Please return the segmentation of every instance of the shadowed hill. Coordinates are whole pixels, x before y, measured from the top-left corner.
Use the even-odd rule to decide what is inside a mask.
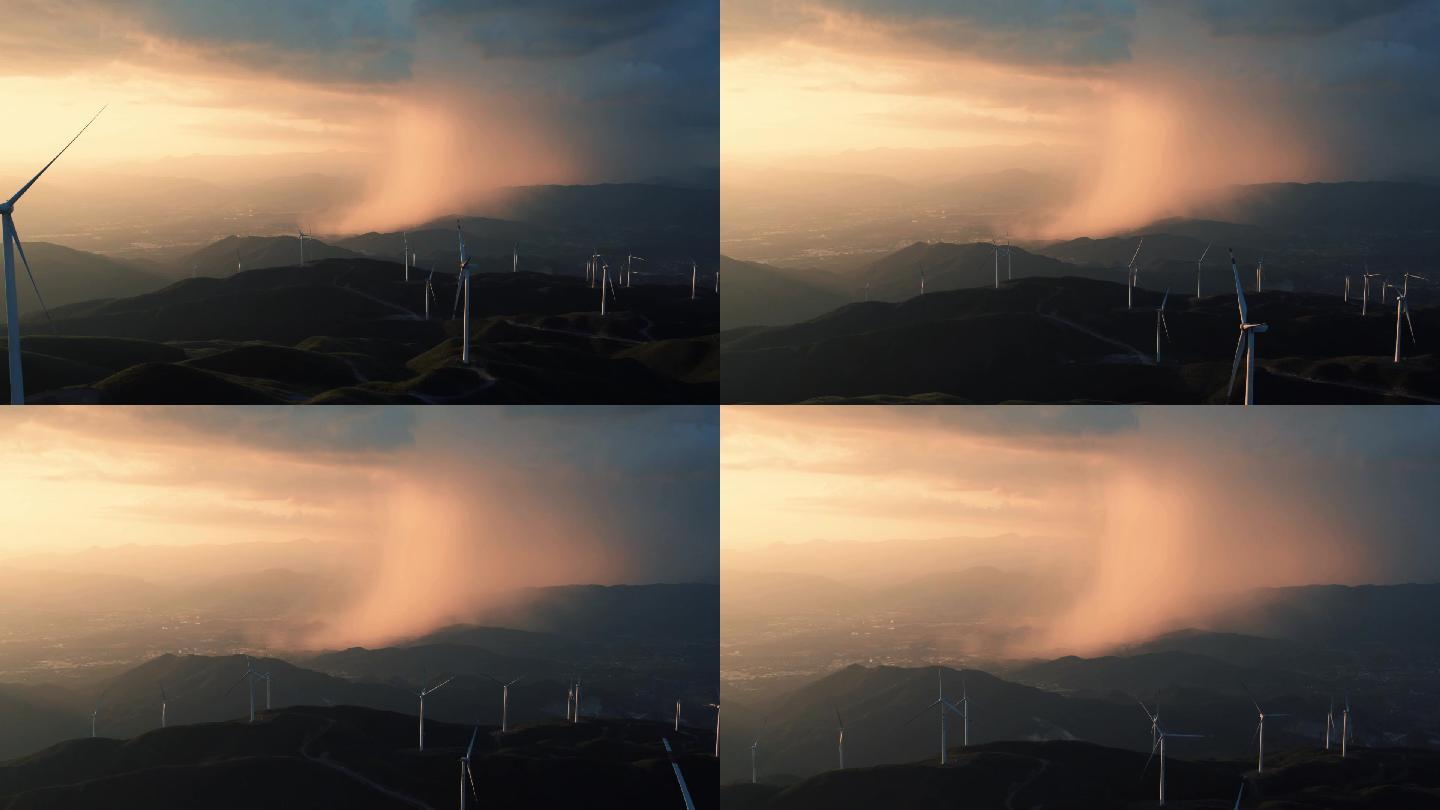
[[[44,302],[51,309],[80,301],[131,296],[151,291],[167,284],[169,280],[140,266],[104,256],[45,242],[22,242],[24,252]],[[22,317],[41,312],[40,302],[25,273],[25,267],[17,250],[15,258],[19,304]],[[4,322],[3,311],[0,311],[0,323]]]
[[[851,301],[851,297],[840,289],[849,284],[824,271],[787,269],[751,262],[740,261],[721,256],[721,271],[726,290],[722,304],[722,329],[728,329],[750,326],[787,324],[809,319]]]
[[[830,771],[789,786],[736,784],[721,789],[721,805],[729,810],[796,810],[889,807],[923,810],[968,807],[1081,810],[1154,807],[1158,788],[1158,767],[1144,753],[1118,750],[1079,742],[993,742],[953,754],[954,762],[944,767],[931,763]],[[1241,808],[1422,808],[1440,804],[1440,753],[1408,749],[1359,750],[1343,760],[1337,753],[1297,752],[1274,757],[1263,774],[1255,773],[1249,761],[1189,761],[1173,749],[1166,753],[1166,806],[1220,810],[1232,808],[1243,787]]]
[[[427,722],[426,751],[417,751],[414,717],[351,707],[298,707],[261,714],[253,725],[241,722],[212,723],[156,730],[129,740],[76,739],[0,766],[0,808],[105,807],[192,808],[200,796],[207,808],[241,808],[264,804],[282,807],[441,807],[457,802],[457,763],[472,735],[471,726]],[[586,721],[576,724],[543,724],[519,728],[501,738],[493,728],[480,728],[472,764],[478,806],[505,808],[576,806],[618,808],[679,806],[679,789],[660,740],[668,737],[699,807],[716,807],[714,760],[704,753],[711,742],[704,731],[637,721]]]
[[[27,395],[39,402],[156,403],[341,403],[714,402],[719,374],[714,334],[718,326],[718,296],[702,287],[693,301],[687,286],[647,284],[617,290],[608,315],[600,317],[598,292],[580,278],[529,273],[479,273],[471,283],[472,363],[462,365],[455,275],[437,275],[427,320],[425,280],[415,272],[407,283],[398,264],[367,259],[329,259],[297,267],[260,268],[221,278],[190,278],[138,297],[71,304],[54,310],[58,338],[41,318],[24,323]]]

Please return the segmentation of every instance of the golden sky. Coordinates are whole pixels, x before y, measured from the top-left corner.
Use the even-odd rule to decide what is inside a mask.
[[[984,563],[1024,573],[1045,565],[1083,583],[1072,609],[1057,619],[1050,644],[1094,648],[1163,631],[1183,617],[1195,617],[1227,596],[1250,588],[1323,583],[1388,583],[1440,580],[1440,556],[1425,527],[1440,519],[1440,509],[1427,494],[1440,484],[1440,416],[1427,408],[1399,409],[1376,421],[1366,408],[1301,408],[1269,408],[1241,419],[1213,408],[1086,406],[1052,407],[727,407],[722,410],[722,563],[757,571],[801,559],[795,547],[819,540],[923,547],[912,541],[943,541],[947,548],[985,548]],[[913,559],[909,575],[936,574],[931,559]],[[1055,541],[1048,559],[1033,558],[1036,538]],[[1008,562],[992,550],[1008,543],[1016,549]],[[852,571],[846,581],[866,585],[865,571]],[[883,576],[893,576],[902,562],[891,560]]]
[[[1030,236],[1100,235],[1177,212],[1186,195],[1234,183],[1378,178],[1440,172],[1440,162],[1424,144],[1440,136],[1440,123],[1427,114],[1439,97],[1440,48],[1433,35],[1440,23],[1440,3],[1388,0],[1372,3],[1233,3],[1216,0],[1052,2],[1018,0],[936,3],[929,0],[727,0],[722,9],[722,153],[725,165],[736,170],[775,166],[936,180],[1012,168],[1051,171],[1057,158],[1079,187],[1078,199]]]

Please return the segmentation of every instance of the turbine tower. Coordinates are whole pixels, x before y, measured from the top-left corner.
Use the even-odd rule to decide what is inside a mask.
[[[1402,340],[1401,317],[1403,315],[1411,335],[1412,343],[1416,342],[1413,326],[1408,306],[1408,295],[1397,290],[1396,305],[1395,342],[1393,362],[1399,364],[1401,357]]]
[[[1201,280],[1203,272],[1203,262],[1209,250],[1213,243],[1208,243],[1197,262],[1196,295],[1197,299],[1201,297]]]
[[[459,240],[459,269],[460,283],[457,287],[457,304],[463,291],[462,330],[462,363],[466,365],[470,364],[470,293],[471,261],[468,255],[459,222],[457,218],[457,233]]]
[[[677,700],[675,702],[674,726],[674,730],[678,732],[681,715],[681,701]]]
[[[695,300],[697,296],[698,265],[692,258],[692,275],[691,300]]]
[[[91,733],[91,739],[95,738],[97,735],[97,725],[98,711],[100,703],[100,699],[98,698],[92,710],[91,720],[92,718]]]
[[[410,264],[410,252],[408,248],[408,231],[404,231],[402,235],[403,242],[402,257],[404,264],[404,280],[408,282],[409,278]]]
[[[502,682],[492,676],[486,675],[484,676],[502,687],[502,715],[501,734],[508,732],[508,691],[511,686],[523,679],[524,676],[517,677],[508,682]]]
[[[479,799],[478,792],[475,787],[471,762],[473,750],[478,733],[478,724],[474,730],[465,754],[460,760],[460,810],[466,810],[468,797],[467,785],[470,793],[474,793],[478,804]]]
[[[7,200],[0,202],[0,230],[3,234],[4,276],[11,404],[24,404],[24,392],[20,336],[20,317],[18,307],[18,292],[13,254],[18,251],[38,300],[44,305],[26,257],[13,218],[16,205],[23,196],[93,122],[104,111],[104,106],[42,169]]]
[[[1166,798],[1165,789],[1165,744],[1167,737],[1184,738],[1200,738],[1205,735],[1174,733],[1166,732],[1157,722],[1155,729],[1156,739],[1142,774],[1147,771],[1150,763],[1155,757],[1158,751],[1159,759],[1159,774],[1158,805],[1164,807]]]
[[[1344,699],[1344,706],[1342,716],[1341,741],[1341,750],[1342,758],[1346,757],[1348,752],[1348,741],[1352,733],[1350,725],[1350,710],[1347,693]]]
[[[1324,727],[1324,749],[1329,752],[1331,745],[1331,734],[1335,727],[1334,704],[1332,696],[1327,712]]]
[[[1349,274],[1344,277],[1344,285],[1343,302],[1348,304],[1348,301],[1351,290],[1351,278]]]
[[[1127,310],[1133,307],[1133,291],[1135,286],[1138,281],[1138,266],[1136,262],[1139,253],[1143,244],[1143,237],[1141,237],[1130,262],[1127,268]]]
[[[299,238],[300,258],[300,266],[304,267],[306,262],[305,257],[305,240],[307,236],[303,230],[303,227],[297,226],[297,230]]]
[[[837,707],[834,709],[837,722],[838,734],[837,744],[839,763],[839,768],[843,770],[845,766],[844,752],[845,728],[840,714]]]
[[[435,271],[433,266],[425,280],[424,299],[424,306],[425,320],[429,321],[431,310],[431,302],[434,301],[438,306],[438,300],[434,292],[433,282],[433,278]]]
[[[518,244],[512,248],[512,273],[518,273]]]
[[[921,267],[919,276],[920,286],[920,294],[922,297],[925,293],[925,271]]]
[[[1169,341],[1168,326],[1164,313],[1165,307],[1168,300],[1169,290],[1167,289],[1160,304],[1156,310],[1156,327],[1155,331],[1156,361],[1158,365],[1161,361],[1161,334],[1163,327],[1165,339]]]
[[[1362,316],[1368,314],[1368,294],[1371,278],[1380,278],[1380,273],[1370,273],[1367,265],[1362,275],[1363,288],[1362,286]]]
[[[994,258],[994,289],[998,289],[998,260],[1000,253],[1000,246],[998,240],[992,243],[992,246]]]
[[[268,712],[272,708],[271,699],[271,684],[272,678],[270,673],[266,672],[259,675],[265,682],[265,708]]]
[[[253,661],[247,657],[246,662],[246,671],[227,691],[226,695],[242,682],[248,682],[248,693],[249,699],[248,722],[253,724],[255,712],[254,683],[255,679],[262,677],[261,673],[254,670],[253,665]]]
[[[1239,311],[1239,337],[1233,363],[1227,398],[1232,395],[1236,375],[1243,356],[1246,360],[1246,368],[1244,405],[1252,405],[1254,401],[1255,333],[1268,331],[1268,325],[1261,323],[1251,323],[1248,318],[1248,309],[1238,273],[1238,269],[1232,248],[1230,255]]]
[[[432,687],[419,689],[416,694],[419,700],[419,718],[418,722],[419,734],[418,747],[420,751],[424,751],[424,706],[426,696],[438,690],[451,681],[454,676],[451,676]]]
[[[752,741],[750,748],[750,755],[752,770],[752,775],[751,784],[757,783],[757,764],[758,742],[760,735],[763,731],[766,723],[762,721],[762,726],[760,730]]]
[[[1257,293],[1263,292],[1263,254],[1259,260],[1256,270]]]
[[[161,727],[164,728],[167,726],[167,709],[168,699],[162,683],[159,687],[162,699],[161,708]]]
[[[1005,239],[1004,251],[1007,259],[1007,281],[1012,280],[1012,250],[1007,235]]]
[[[943,695],[943,669],[937,668],[937,681],[939,688],[937,700],[926,706],[910,720],[913,720],[933,708],[939,708],[940,754],[940,765],[945,765],[947,761],[947,718],[945,714],[947,710],[963,718],[965,714],[953,704],[946,700]]]
[[[710,708],[714,708],[716,716],[715,735],[715,757],[718,759],[720,755],[720,703],[715,703],[705,704]]]
[[[1264,726],[1267,715],[1251,695],[1252,703],[1255,707],[1258,717],[1258,721],[1254,737],[1258,743],[1257,772],[1263,773],[1264,733]],[[1273,718],[1291,716],[1288,714],[1275,714],[1273,713],[1267,716]],[[1246,688],[1247,694],[1249,694],[1248,688]]]
[[[661,738],[680,789],[686,810],[695,810],[695,806],[692,798],[678,764],[674,757],[668,738]]]

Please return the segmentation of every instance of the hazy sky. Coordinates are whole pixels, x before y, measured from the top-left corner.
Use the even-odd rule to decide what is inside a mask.
[[[262,155],[339,152],[360,158],[316,157],[309,171],[364,166],[367,198],[444,209],[495,185],[590,182],[682,176],[717,167],[718,0],[570,0],[564,3],[464,2],[457,0],[268,0],[240,3],[219,0],[9,0],[0,27],[1,72],[9,126],[0,174],[32,174],[105,102],[111,107],[65,160],[70,173],[101,169],[180,173],[187,168],[167,158],[196,155],[249,156],[256,176],[272,171]]]
[[[1435,0],[1155,0],[1146,3],[1127,0],[973,0],[957,3],[932,0],[726,0],[722,12],[722,150],[726,161],[744,165],[860,150],[1035,145],[1080,155],[1072,167],[1086,193],[1048,228],[1057,234],[1092,233],[1134,224],[1163,212],[1179,192],[1192,188],[1278,180],[1367,179],[1440,172],[1440,159],[1429,145],[1440,139],[1440,6]],[[946,173],[933,154],[920,156],[938,176]],[[852,158],[833,161],[830,168],[856,170]]]
[[[308,643],[344,645],[412,635],[472,616],[497,594],[531,586],[718,581],[718,413],[714,407],[345,408],[243,407],[190,408],[74,408],[8,409],[0,413],[0,488],[7,504],[0,562],[38,552],[131,544],[240,543],[305,539],[333,542],[336,567],[362,567],[344,610],[332,616]]]
[[[1177,616],[1198,614],[1220,594],[1262,586],[1440,581],[1440,549],[1434,544],[1432,527],[1440,523],[1440,412],[1426,408],[1385,409],[1312,407],[1233,410],[1203,407],[725,408],[722,414],[722,555],[767,544],[816,540],[882,541],[1015,535],[1049,537],[1070,542],[1087,568],[1082,598],[1055,632],[1072,644],[1134,638],[1163,627]]]

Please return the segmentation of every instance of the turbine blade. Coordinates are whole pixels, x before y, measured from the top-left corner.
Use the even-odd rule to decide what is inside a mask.
[[[1232,366],[1232,373],[1230,377],[1227,395],[1227,400],[1233,395],[1233,391],[1235,380],[1245,347],[1245,331],[1242,327],[1240,334]]]
[[[17,191],[8,201],[11,205],[15,204],[28,190],[79,137],[108,106],[108,104],[101,108],[61,150],[28,182]]]
[[[19,254],[37,299],[40,304],[45,315],[51,326],[52,332],[56,331],[55,323],[39,290],[25,254],[22,243],[18,235],[18,231],[12,220],[10,224],[10,231],[12,239]]]
[[[476,739],[478,735],[478,724],[472,733],[472,737],[468,746],[465,758],[468,762],[471,756]]]
[[[1412,321],[1408,306],[1408,301],[1404,301],[1402,307],[1410,333],[1412,337],[1412,343],[1419,343],[1416,339]],[[28,271],[28,265],[27,267],[27,273]],[[37,297],[38,295],[38,289],[37,291]]]
[[[1170,342],[1171,340],[1168,330],[1168,323],[1163,313],[1160,316],[1160,322],[1164,332],[1167,342]]]
[[[905,721],[902,725],[907,725],[942,702],[938,700],[929,704]]]
[[[1143,780],[1153,759],[1158,748],[1158,740],[1152,747],[1149,758],[1148,757],[1139,779]]]

